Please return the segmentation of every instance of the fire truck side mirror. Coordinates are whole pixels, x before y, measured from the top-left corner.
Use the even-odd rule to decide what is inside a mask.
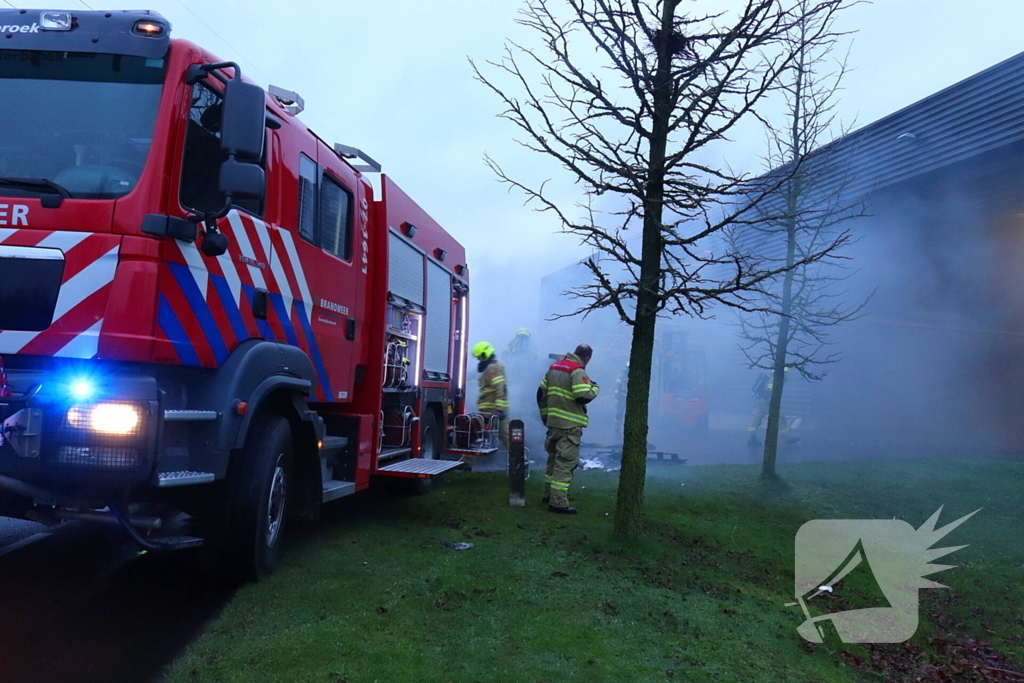
[[[263,155],[266,120],[265,92],[258,86],[244,81],[239,78],[234,78],[225,83],[222,118],[221,139],[221,147],[228,155],[235,155],[243,160],[258,161]]]
[[[243,200],[259,200],[263,198],[265,187],[265,172],[258,164],[243,162],[233,159],[228,159],[222,163],[219,175],[219,188],[222,194],[231,197],[234,201]]]

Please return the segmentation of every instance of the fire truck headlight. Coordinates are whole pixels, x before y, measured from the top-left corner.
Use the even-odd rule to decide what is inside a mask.
[[[42,12],[40,16],[39,25],[40,29],[44,30],[59,31],[68,31],[72,29],[73,23],[71,13],[65,12],[51,12]]]
[[[130,435],[136,433],[142,421],[142,417],[138,406],[128,403],[120,403],[110,402],[92,405],[72,407],[67,414],[68,423],[74,428],[83,429],[102,434],[115,435]]]

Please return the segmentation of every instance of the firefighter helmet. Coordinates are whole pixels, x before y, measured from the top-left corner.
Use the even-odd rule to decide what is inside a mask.
[[[520,328],[519,328],[517,332],[517,336],[522,336],[528,337],[532,336],[528,328],[522,327]]]
[[[479,360],[486,360],[493,356],[495,352],[494,348],[490,343],[481,341],[474,345],[472,351],[472,355]]]

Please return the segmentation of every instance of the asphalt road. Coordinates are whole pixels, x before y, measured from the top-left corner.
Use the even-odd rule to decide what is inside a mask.
[[[186,555],[138,555],[138,550],[115,529],[69,522],[53,528],[0,517],[0,681],[6,683],[146,683],[161,679],[164,667],[191,641],[231,598],[228,591],[213,591],[202,587],[188,570]]]

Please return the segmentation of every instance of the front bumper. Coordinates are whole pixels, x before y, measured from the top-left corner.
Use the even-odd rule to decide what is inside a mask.
[[[118,488],[144,483],[151,478],[156,465],[158,433],[161,428],[159,393],[154,379],[142,376],[107,377],[94,395],[85,398],[70,396],[64,389],[66,383],[45,372],[30,373],[9,373],[12,387],[43,387],[33,396],[15,395],[13,399],[0,399],[0,473],[37,485],[97,489]]]

